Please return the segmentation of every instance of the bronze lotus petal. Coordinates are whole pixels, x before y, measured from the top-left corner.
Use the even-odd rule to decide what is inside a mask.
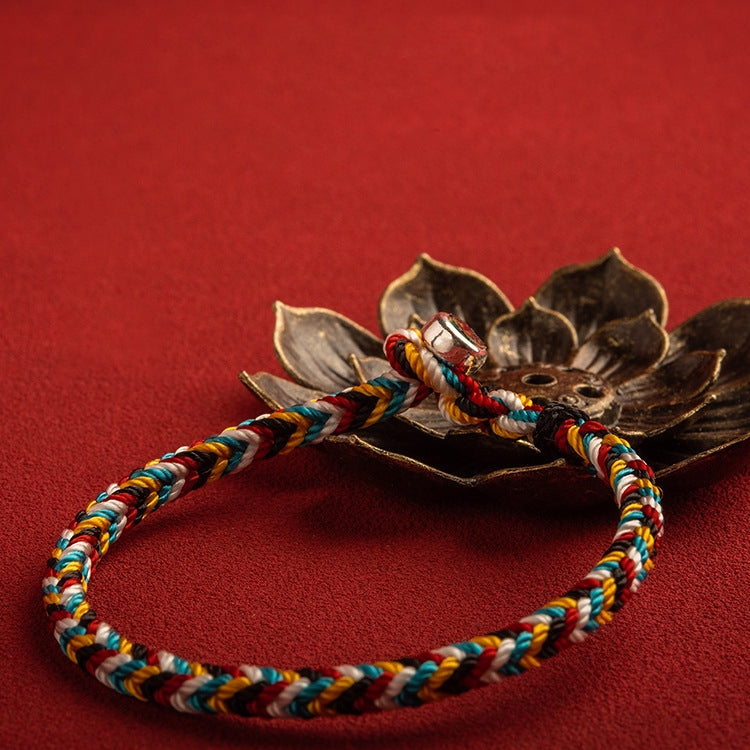
[[[421,254],[411,269],[388,285],[380,301],[379,314],[382,332],[421,324],[442,309],[453,313],[467,322],[488,344],[488,362],[478,376],[485,383],[527,394],[539,402],[562,401],[581,408],[637,446],[654,467],[661,482],[706,480],[705,464],[717,456],[739,456],[750,444],[750,299],[727,299],[704,310],[666,334],[667,299],[658,281],[626,261],[616,248],[595,261],[561,267],[515,311],[498,287],[475,271],[449,266]],[[443,420],[432,399],[400,417],[357,434],[328,438],[339,446],[366,451],[387,461],[428,475],[471,486],[501,483],[509,489],[549,486],[572,470],[561,460],[549,463],[529,441],[500,441],[475,430],[457,429]],[[388,366],[382,354],[382,340],[336,312],[320,308],[294,308],[277,301],[274,343],[278,358],[295,383],[265,373],[241,374],[242,381],[270,407],[287,406],[379,376]]]

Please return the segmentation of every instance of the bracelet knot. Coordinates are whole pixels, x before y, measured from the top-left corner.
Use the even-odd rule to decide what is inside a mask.
[[[583,411],[575,407],[559,402],[551,402],[543,407],[538,414],[535,429],[532,437],[534,444],[545,456],[556,457],[562,455],[567,457],[573,454],[566,439],[567,429],[573,424],[581,424],[589,420],[588,415]]]

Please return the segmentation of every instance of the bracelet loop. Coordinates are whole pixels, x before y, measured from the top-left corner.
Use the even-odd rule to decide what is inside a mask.
[[[483,359],[481,342],[467,325],[441,312],[421,330],[396,331],[385,340],[385,352],[393,369],[378,378],[335,394],[250,419],[215,436],[152,461],[100,495],[76,516],[51,553],[43,586],[43,600],[56,637],[65,655],[107,686],[141,700],[158,702],[184,712],[240,714],[246,716],[313,718],[320,715],[353,714],[420,705],[520,674],[598,629],[636,592],[652,567],[663,525],[659,491],[652,471],[624,441],[579,411],[561,404],[536,405],[522,394],[488,390],[468,374]],[[412,407],[435,391],[445,418],[506,438],[531,438],[542,451],[578,458],[612,488],[621,515],[613,541],[595,567],[568,592],[501,630],[422,653],[414,658],[328,668],[291,670],[247,665],[219,668],[130,641],[98,617],[89,604],[87,590],[91,572],[121,534],[166,504],[203,485],[246,468],[253,461],[322,441],[325,437],[367,427]]]

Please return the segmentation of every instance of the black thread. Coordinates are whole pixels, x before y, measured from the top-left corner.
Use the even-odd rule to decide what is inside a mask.
[[[577,423],[581,421],[589,421],[588,415],[580,409],[558,402],[550,402],[539,413],[533,436],[533,441],[536,447],[546,456],[557,458],[561,455],[555,441],[555,437],[562,424],[570,418]]]

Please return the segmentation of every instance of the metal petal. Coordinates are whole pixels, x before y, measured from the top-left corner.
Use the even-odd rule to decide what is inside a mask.
[[[735,298],[724,300],[705,309],[683,323],[670,333],[667,357],[670,360],[688,351],[694,350],[723,348],[726,352],[717,383],[717,387],[730,387],[750,378],[750,298]]]
[[[559,313],[540,307],[533,298],[529,298],[515,311],[501,316],[492,326],[487,337],[488,350],[491,358],[500,368],[510,368],[532,363],[561,364],[565,362],[573,349],[578,345],[575,331],[567,319]]]
[[[242,370],[239,375],[240,380],[245,385],[262,401],[273,410],[304,403],[311,399],[326,395],[321,391],[315,391],[285,379],[280,378],[265,372],[258,372],[251,375]]]
[[[636,408],[647,408],[652,406],[680,404],[704,393],[713,385],[719,374],[724,351],[694,351],[678,356],[654,369],[622,384],[616,390],[616,397],[626,410]]]
[[[451,480],[457,483],[472,486],[483,484],[489,477],[496,478],[506,473],[529,472],[537,467],[552,465],[537,449],[524,441],[502,441],[474,432],[455,434],[441,439],[418,434],[415,441],[415,430],[405,422],[395,421],[380,425],[376,425],[355,435],[345,435],[328,438],[329,442],[342,443],[372,452],[389,463],[418,471],[422,475]]]
[[[691,446],[694,452],[729,443],[750,434],[750,380],[737,388],[726,388],[716,395],[716,399],[692,419],[679,428],[672,438],[678,444]]]
[[[274,344],[277,355],[285,370],[300,384],[327,392],[337,391],[357,383],[356,374],[349,362],[349,357],[353,354],[361,358],[382,355],[382,341],[361,327],[338,313],[322,308],[296,308],[275,302],[276,322],[274,333]]]
[[[656,320],[652,311],[648,310],[636,317],[611,321],[600,328],[575,352],[570,363],[571,367],[591,372],[598,375],[613,385],[618,385],[638,375],[659,362],[667,351],[667,335]]]
[[[720,473],[724,463],[733,464],[738,455],[742,460],[750,447],[750,381],[738,387],[725,389],[715,396],[715,400],[699,411],[696,416],[679,425],[665,436],[646,441],[641,449],[652,465],[669,475],[680,473],[690,465],[705,466],[708,458],[721,452],[725,455],[734,454],[719,464],[714,464],[711,475]],[[691,480],[700,481],[701,477],[691,476]],[[731,446],[735,446],[732,451],[725,451]]]
[[[434,437],[443,438],[451,434],[458,432],[466,432],[466,430],[461,430],[454,425],[446,421],[440,412],[434,399],[430,398],[423,402],[415,408],[410,409],[399,416],[398,419],[410,424],[413,427],[428,435]]]
[[[374,356],[362,357],[352,354],[348,360],[355,373],[358,383],[363,383],[381,376],[386,372],[390,370],[390,366],[387,360],[381,356]]]
[[[617,423],[617,432],[633,442],[639,442],[644,439],[663,433],[674,428],[681,423],[690,418],[714,401],[715,397],[711,394],[706,393],[681,402],[666,403],[645,407],[632,406],[623,408]]]
[[[577,332],[579,341],[585,340],[599,327],[611,320],[635,316],[649,309],[654,311],[657,322],[663,326],[667,317],[667,300],[663,289],[659,283],[649,275],[627,262],[615,247],[603,257],[588,263],[571,265],[555,270],[534,296],[540,305],[559,312],[568,318]],[[714,348],[704,346],[698,348]]]
[[[382,295],[379,306],[380,322],[383,332],[388,333],[396,329],[416,325],[420,326],[439,311],[450,312],[466,322],[485,340],[491,324],[500,316],[512,310],[511,304],[497,286],[477,272],[437,262],[425,254],[421,254],[408,272],[391,282]]]

